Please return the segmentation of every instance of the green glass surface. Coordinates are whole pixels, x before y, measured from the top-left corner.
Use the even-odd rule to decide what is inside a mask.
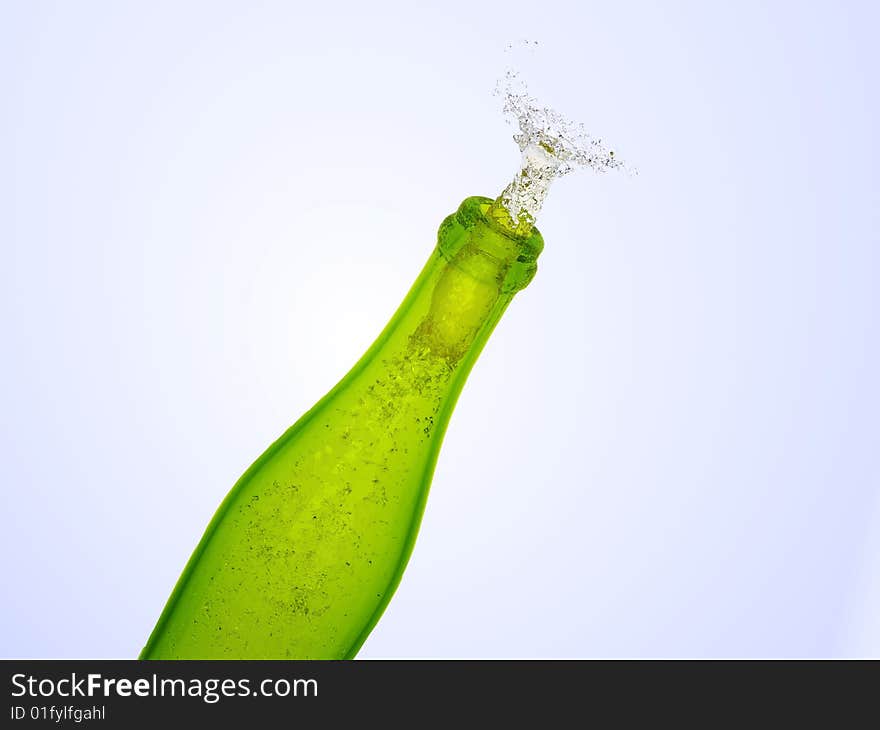
[[[470,197],[439,228],[437,247],[389,324],[352,370],[248,469],[221,504],[186,567],[140,657],[144,659],[342,659],[354,656],[380,617],[398,585],[414,544],[442,439],[460,390],[480,351],[514,294],[530,282],[544,241],[529,224],[514,226],[500,205],[488,198]]]

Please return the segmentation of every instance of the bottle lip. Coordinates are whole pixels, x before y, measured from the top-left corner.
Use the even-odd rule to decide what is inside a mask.
[[[543,236],[535,226],[524,232],[514,229],[507,225],[503,224],[500,217],[491,215],[492,210],[501,204],[495,199],[483,196],[472,196],[465,199],[461,204],[456,214],[462,224],[468,227],[477,224],[485,225],[498,235],[515,244],[516,248],[516,260],[522,263],[534,263],[542,251],[544,246]]]
[[[537,269],[537,259],[543,248],[543,239],[539,231],[533,227],[526,232],[516,230],[502,224],[490,213],[495,200],[481,196],[472,196],[463,201],[456,212],[445,219],[438,232],[438,249],[450,265],[462,268],[463,262],[477,254],[484,262],[494,262],[489,268],[494,272],[489,278],[497,283],[501,292],[516,292],[526,287],[532,281]],[[477,275],[475,267],[469,264],[467,270],[473,275]]]

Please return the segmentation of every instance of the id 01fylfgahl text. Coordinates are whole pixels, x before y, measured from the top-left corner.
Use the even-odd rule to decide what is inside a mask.
[[[15,720],[48,720],[59,723],[66,721],[77,723],[85,721],[106,719],[106,710],[104,706],[96,706],[82,708],[71,705],[63,706],[44,706],[35,705],[30,707],[14,706],[10,707],[10,719]]]

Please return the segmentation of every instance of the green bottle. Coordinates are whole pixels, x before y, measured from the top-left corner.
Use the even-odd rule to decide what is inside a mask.
[[[499,201],[472,196],[441,224],[435,250],[391,321],[352,370],[249,468],[222,502],[179,580],[141,655],[141,659],[341,659],[354,657],[383,612],[401,578],[415,541],[444,431],[468,373],[513,295],[531,281],[544,240],[526,218],[516,225]]]

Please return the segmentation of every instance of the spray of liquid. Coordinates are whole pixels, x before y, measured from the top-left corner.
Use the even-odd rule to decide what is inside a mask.
[[[495,92],[503,101],[503,109],[509,121],[519,128],[514,137],[522,153],[521,169],[502,193],[500,202],[517,226],[528,228],[533,225],[553,181],[578,168],[589,168],[599,172],[627,167],[603,141],[590,135],[582,124],[571,121],[558,112],[543,105],[530,94],[518,71],[510,69],[498,82]]]

